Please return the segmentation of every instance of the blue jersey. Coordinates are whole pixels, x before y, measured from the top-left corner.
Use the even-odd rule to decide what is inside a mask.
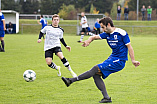
[[[4,30],[3,20],[5,20],[4,16],[0,11],[0,30]]]
[[[42,25],[42,30],[46,25],[47,27],[47,23],[46,19],[42,18],[41,17],[40,22]]]
[[[110,33],[105,33],[105,32],[101,34],[98,35],[103,39],[106,39],[108,44],[112,50],[112,55],[111,53],[110,57],[115,57],[121,60],[128,60],[128,49],[126,45],[130,43],[130,40],[127,32],[119,28],[117,28],[113,31],[115,32],[113,32],[109,34]]]
[[[95,28],[100,28],[101,27],[99,23],[97,21],[95,24]]]

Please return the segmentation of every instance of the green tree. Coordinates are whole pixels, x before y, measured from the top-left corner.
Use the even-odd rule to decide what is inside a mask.
[[[94,8],[93,4],[91,4],[90,11],[91,15],[93,12]]]
[[[117,15],[117,3],[114,3],[112,7],[110,15],[112,19],[116,19]]]
[[[75,14],[76,16],[76,11],[74,5],[70,5],[66,6],[67,5],[63,4],[60,9],[58,14],[59,14],[61,18],[66,19],[73,19],[74,17]]]
[[[1,9],[4,10],[14,10],[20,12],[21,7],[19,3],[17,3],[13,0],[2,0],[1,3]]]

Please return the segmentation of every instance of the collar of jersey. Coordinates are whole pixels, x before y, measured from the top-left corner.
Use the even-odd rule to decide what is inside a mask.
[[[53,24],[49,25],[52,26],[54,28],[59,28],[59,24],[58,27],[55,27],[51,25]]]
[[[109,34],[113,34],[117,29],[116,27],[115,30],[111,33]]]

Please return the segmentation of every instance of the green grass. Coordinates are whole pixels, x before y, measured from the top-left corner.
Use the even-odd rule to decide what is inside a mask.
[[[43,43],[37,43],[38,35],[28,35],[25,34],[21,35],[5,35],[5,42],[6,52],[0,54],[0,104],[98,104],[98,101],[102,99],[101,93],[96,87],[92,78],[74,83],[69,87],[67,88],[62,81],[60,76],[58,78],[56,71],[51,69],[47,66],[44,58]],[[108,93],[112,98],[113,104],[157,104],[157,73],[156,69],[157,57],[157,37],[153,36],[149,37],[145,36],[130,37],[135,53],[135,58],[142,63],[138,68],[134,68],[130,60],[126,63],[126,67],[122,71],[112,74],[106,79],[104,81],[106,85]],[[64,37],[68,45],[72,47],[72,51],[68,52],[62,45],[62,50],[65,56],[68,60],[72,68],[78,75],[90,69],[95,65],[102,62],[110,55],[111,51],[107,44],[105,40],[96,40],[88,47],[85,48],[75,41],[79,40],[80,36],[66,36],[66,33]],[[26,69],[30,69],[35,71],[37,75],[36,81],[32,82],[25,82],[23,78],[23,74]],[[54,62],[61,67],[62,76],[67,77],[71,77],[69,72],[62,64],[58,57],[54,56]],[[85,36],[84,40],[88,38],[88,36]]]
[[[127,21],[121,20],[123,21],[118,21],[114,20],[114,25],[119,27],[119,28],[122,28],[128,32],[128,34],[133,35],[150,35],[157,34],[156,27],[132,27],[134,28],[130,27],[124,27],[127,26],[157,26],[157,21]],[[63,25],[77,25],[77,20],[61,20],[59,24],[60,24],[63,29],[64,29],[64,31],[65,35],[76,36],[77,31],[77,27],[75,26],[62,26]],[[27,26],[27,25],[26,26],[24,25],[23,28],[23,34],[31,34],[35,35],[39,34],[40,28],[41,30],[41,25],[31,25]],[[31,24],[37,24],[37,20],[20,19],[20,32],[18,33],[21,33],[22,28],[22,24]],[[50,25],[52,21],[49,20],[48,22]],[[120,27],[121,26],[119,25],[123,25],[123,27]],[[93,25],[94,27],[94,24]]]

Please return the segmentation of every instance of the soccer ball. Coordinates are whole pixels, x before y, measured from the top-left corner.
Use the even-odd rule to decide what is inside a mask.
[[[23,79],[24,77],[25,81],[30,82],[34,81],[36,78],[36,73],[32,70],[26,70],[23,74]]]

